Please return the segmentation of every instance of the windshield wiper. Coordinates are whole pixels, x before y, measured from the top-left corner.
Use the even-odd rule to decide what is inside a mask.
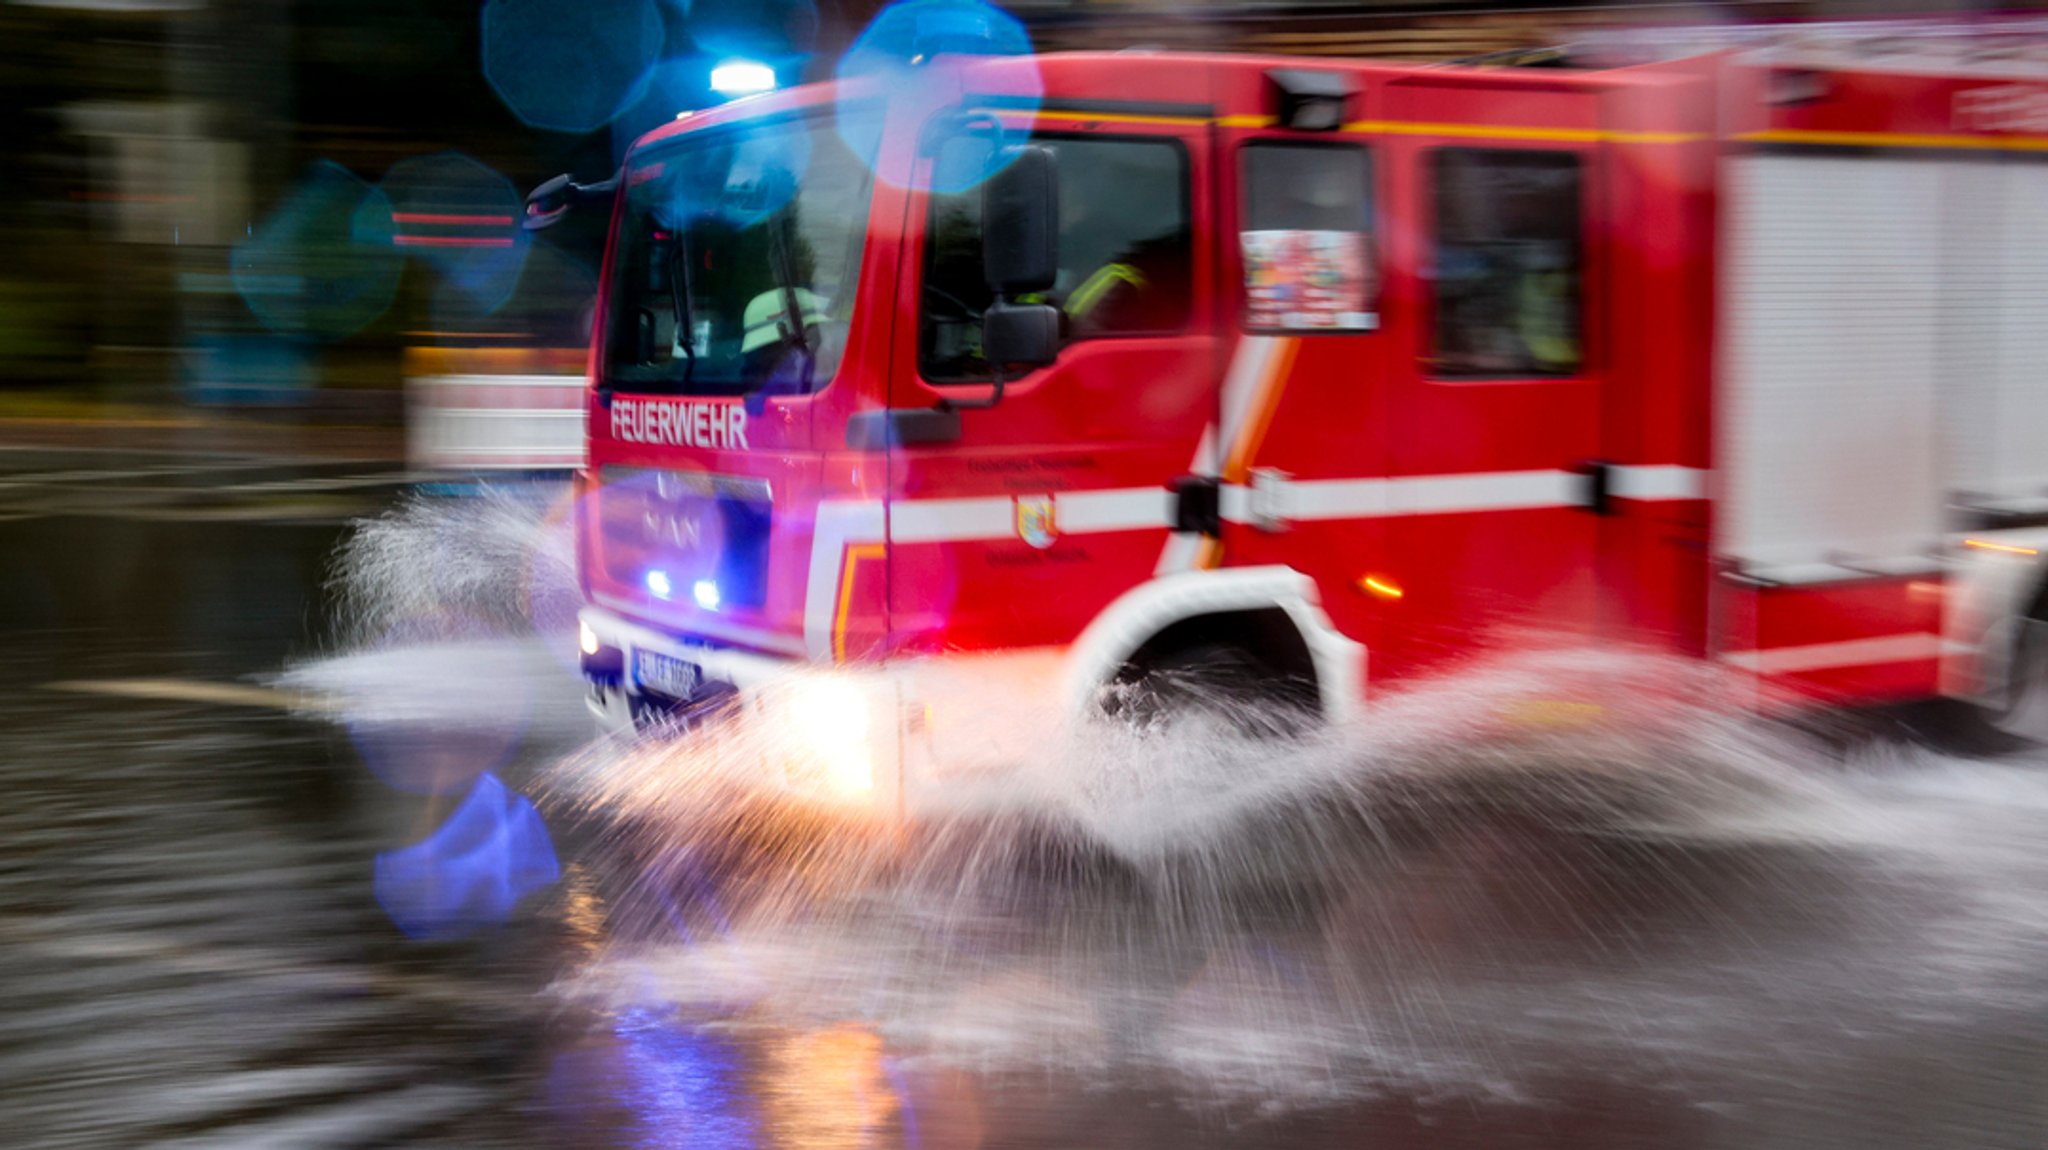
[[[809,337],[787,239],[792,217],[785,207],[769,225],[770,264],[782,302],[784,320],[777,322],[780,338],[784,345],[798,352],[802,363],[801,373],[792,394],[807,394],[811,390],[817,357]],[[743,395],[743,402],[751,415],[760,415],[774,380],[773,372]]]
[[[675,344],[684,353],[685,365],[681,388],[687,391],[692,383],[697,356],[694,324],[689,255],[684,231],[679,226],[675,233],[675,244],[670,254],[669,280],[676,333]]]

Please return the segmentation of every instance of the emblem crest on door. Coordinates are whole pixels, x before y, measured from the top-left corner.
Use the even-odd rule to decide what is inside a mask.
[[[1050,547],[1059,536],[1054,502],[1052,496],[1016,496],[1014,508],[1014,523],[1018,537],[1034,548],[1043,550]]]

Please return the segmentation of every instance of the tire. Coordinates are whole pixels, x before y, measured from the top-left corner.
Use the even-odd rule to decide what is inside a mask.
[[[1314,682],[1233,645],[1206,643],[1169,651],[1143,666],[1128,668],[1106,692],[1103,711],[1112,719],[1144,731],[1170,730],[1192,721],[1251,738],[1283,738],[1304,735],[1321,721],[1318,694]]]

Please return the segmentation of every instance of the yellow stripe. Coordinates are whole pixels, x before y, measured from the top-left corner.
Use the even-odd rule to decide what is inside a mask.
[[[1737,135],[1736,139],[1743,142],[1805,144],[1823,146],[1860,147],[1932,148],[2032,151],[2048,150],[2048,136],[2014,136],[1998,137],[1962,135],[1773,129]]]
[[[1435,136],[1556,142],[1666,144],[1694,142],[1710,139],[1709,134],[1686,132],[1646,132],[1591,129],[1524,127],[1409,121],[1376,120],[1347,123],[1341,129],[1346,133]],[[1209,120],[1197,117],[1071,112],[1040,110],[1034,119],[1186,126],[1212,123],[1223,128],[1269,128],[1277,123],[1273,116],[1254,114],[1232,114]],[[1033,119],[1032,113],[999,109],[999,113],[1018,119]]]
[[[1641,132],[1594,129],[1526,127],[1381,120],[1346,123],[1342,130],[1349,133],[1446,136],[1451,137],[1586,143],[1681,143],[1702,141],[1709,138],[1708,134],[1683,132]]]
[[[883,544],[861,544],[848,547],[843,558],[841,582],[833,628],[833,650],[836,662],[844,662],[846,658],[846,634],[857,565],[863,558],[881,558],[886,552]]]
[[[1206,117],[1058,111],[1053,109],[1041,109],[1034,114],[1023,110],[997,109],[997,114],[1023,119],[1162,125],[1205,125],[1211,122]]]

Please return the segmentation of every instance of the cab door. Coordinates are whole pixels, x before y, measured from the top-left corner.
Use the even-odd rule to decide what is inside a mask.
[[[1338,629],[1373,648],[1384,601],[1372,588],[1391,588],[1381,515],[1388,458],[1382,304],[1385,255],[1381,203],[1381,160],[1372,142],[1338,131],[1304,132],[1263,124],[1219,128],[1224,153],[1219,194],[1228,200],[1222,274],[1233,306],[1227,360],[1216,402],[1213,438],[1195,471],[1215,477],[1221,488],[1219,539],[1199,547],[1183,536],[1184,560],[1192,567],[1288,566],[1315,579],[1325,611]]]
[[[1378,679],[1422,672],[1474,655],[1581,643],[1597,628],[1599,517],[1592,474],[1601,453],[1602,321],[1602,158],[1596,97],[1565,86],[1509,79],[1493,82],[1418,80],[1388,87],[1385,121],[1360,125],[1387,158],[1391,256],[1384,397],[1388,434],[1384,570],[1401,595],[1387,601],[1373,668]]]
[[[969,103],[952,121],[967,127],[949,136],[942,120],[926,134],[934,143],[919,165],[898,303],[891,405],[905,412],[958,404],[958,428],[937,438],[906,437],[890,449],[890,614],[902,648],[915,651],[1040,647],[1069,643],[1120,594],[1154,576],[1167,540],[1171,481],[1186,471],[1213,404],[1212,239],[1197,223],[1212,212],[1205,107],[1065,98],[1030,113]],[[981,347],[981,316],[992,298],[981,264],[980,181],[969,177],[997,119],[1009,144],[1029,141],[1054,153],[1058,190],[1058,275],[1051,289],[1031,299],[1060,309],[1063,343],[1056,362],[1004,381],[999,401]]]
[[[1588,305],[1599,285],[1599,134],[1593,97],[1567,90],[1417,80],[1367,89],[1351,106],[1370,115],[1318,133],[1267,126],[1222,132],[1233,176],[1235,251],[1225,251],[1224,277],[1239,299],[1235,341],[1219,399],[1218,442],[1211,463],[1223,486],[1222,546],[1198,565],[1286,564],[1313,575],[1333,623],[1369,648],[1369,680],[1379,684],[1444,666],[1484,650],[1583,640],[1596,628],[1598,519],[1589,506],[1589,470],[1600,454],[1598,322]]]

